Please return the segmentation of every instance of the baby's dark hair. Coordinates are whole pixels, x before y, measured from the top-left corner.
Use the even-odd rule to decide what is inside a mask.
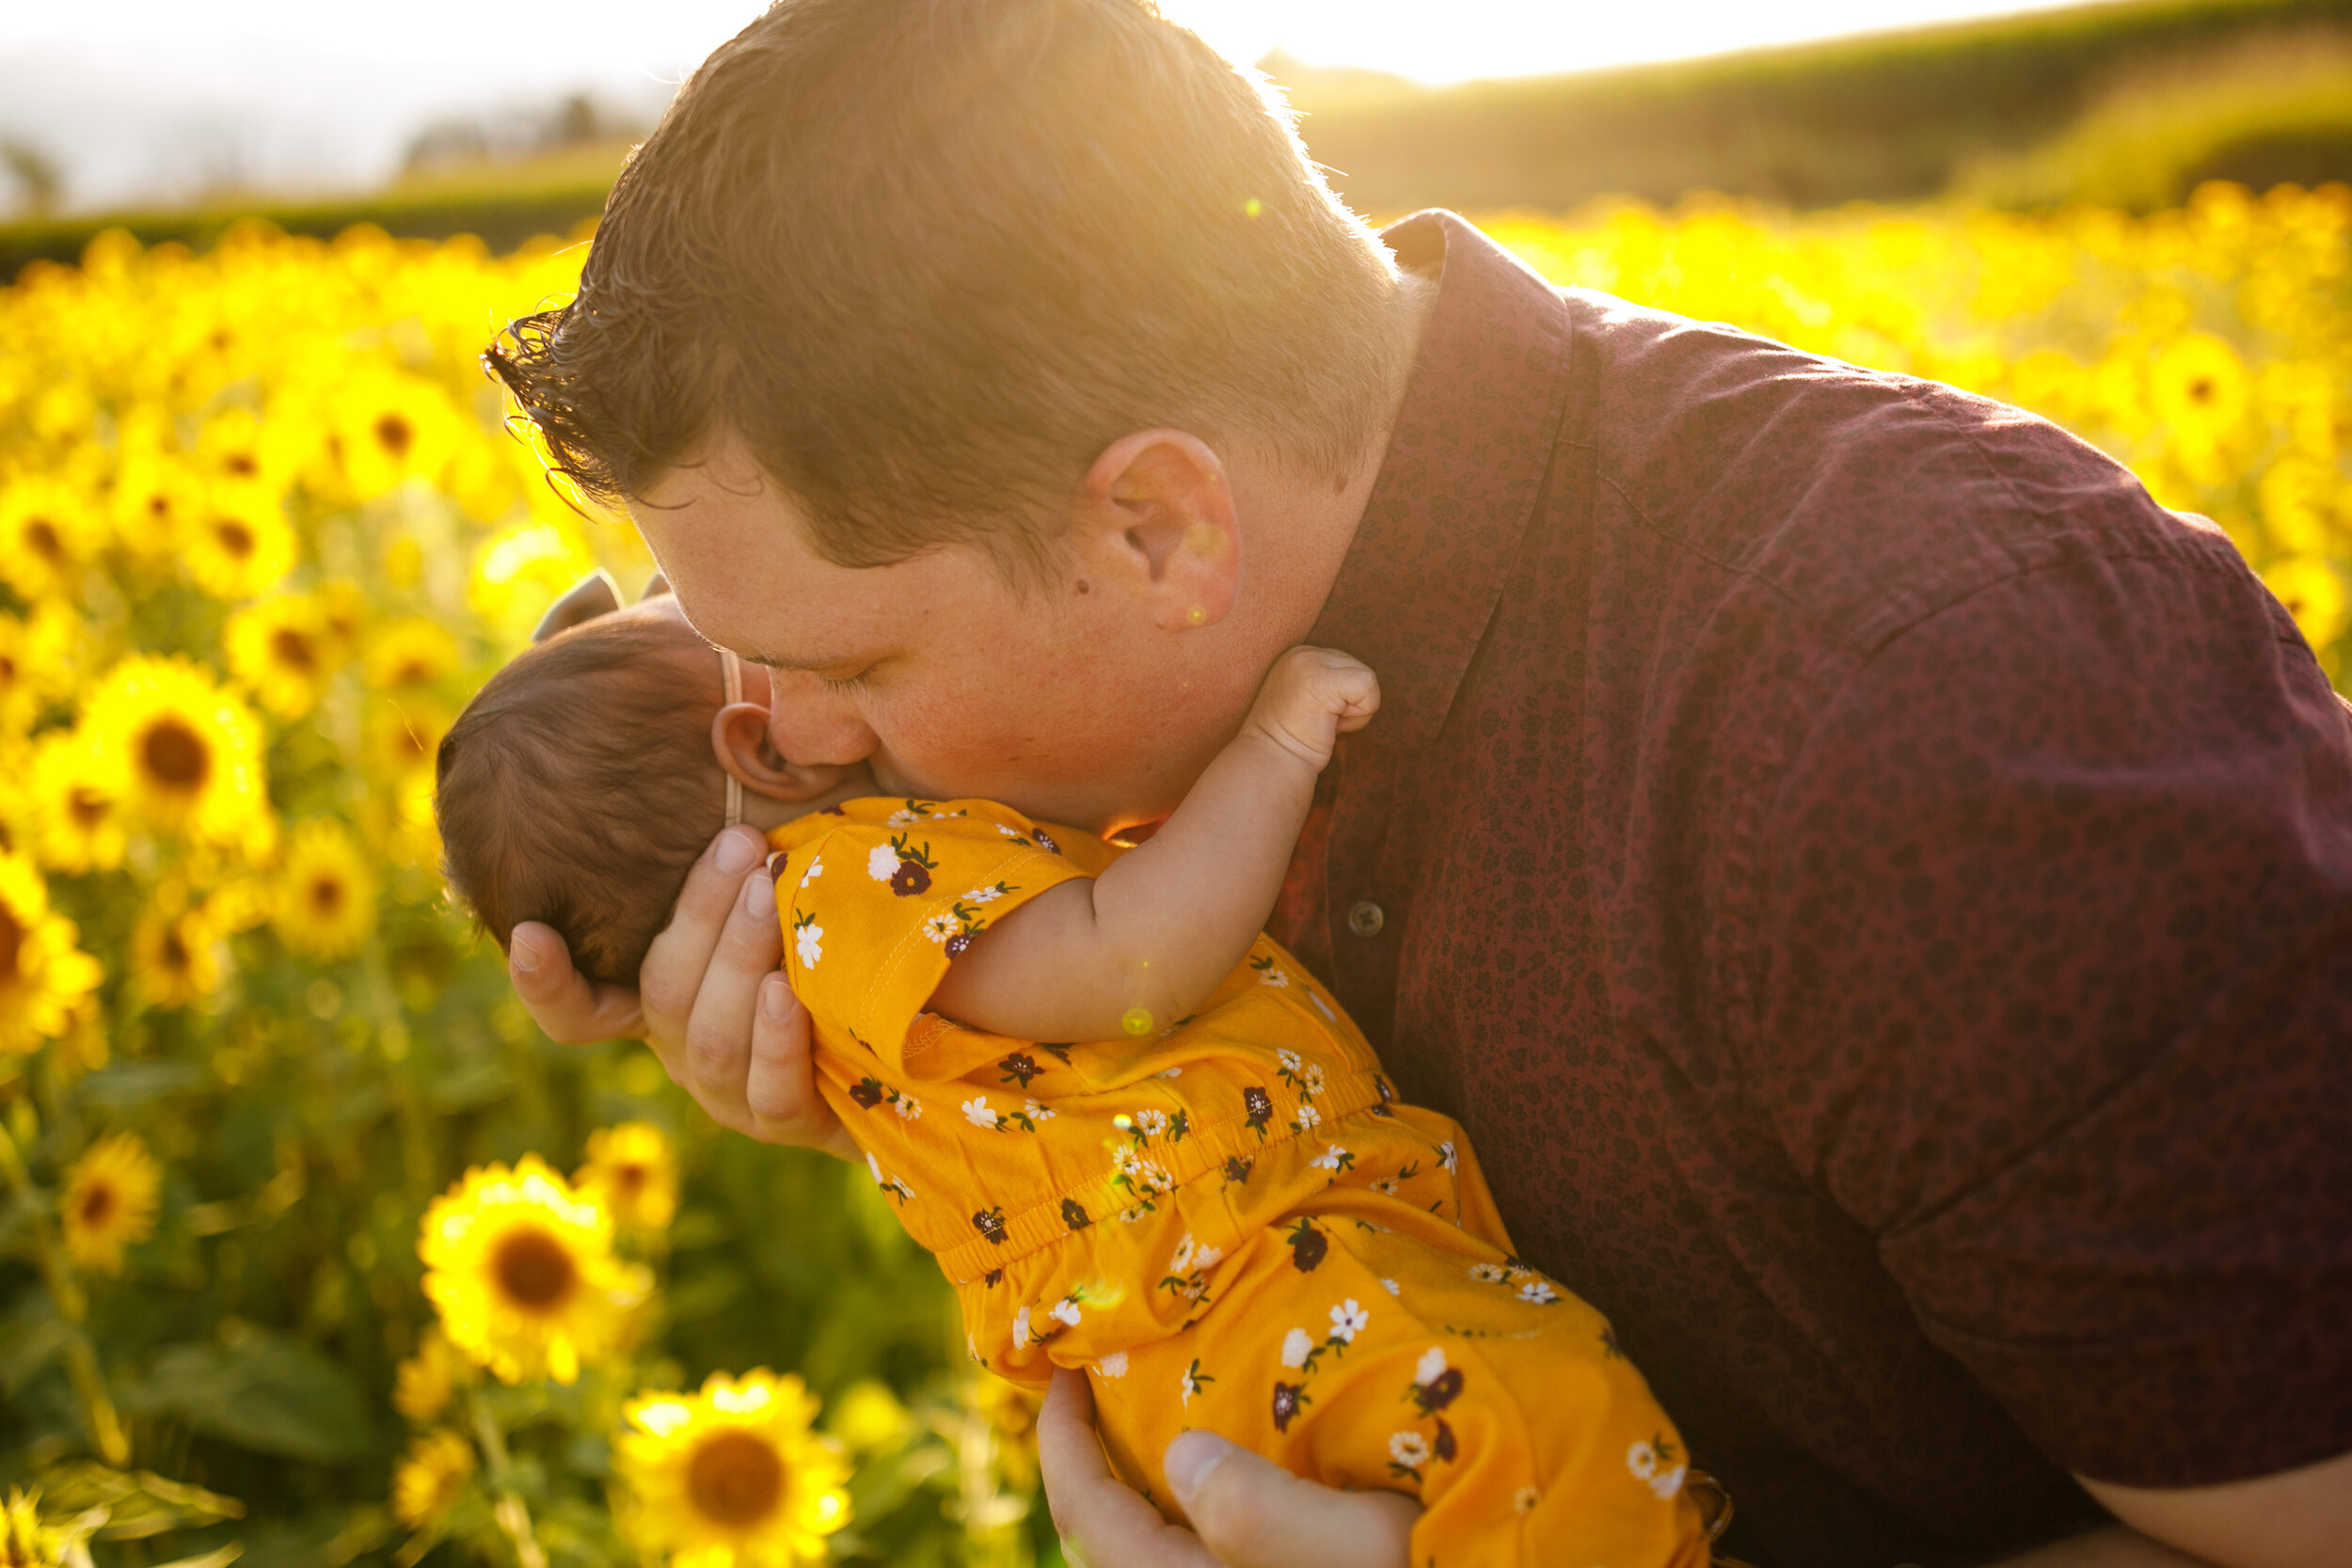
[[[504,948],[518,921],[540,920],[563,934],[577,970],[593,979],[633,986],[646,950],[663,925],[694,861],[724,824],[724,780],[709,738],[722,680],[718,655],[679,620],[649,615],[609,614],[577,626],[526,650],[490,679],[448,731],[437,751],[436,809],[449,885]]]

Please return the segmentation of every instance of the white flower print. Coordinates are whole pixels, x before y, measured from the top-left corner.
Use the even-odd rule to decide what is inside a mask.
[[[1306,1132],[1319,1124],[1322,1118],[1319,1111],[1312,1104],[1301,1103],[1296,1109],[1294,1125],[1300,1132]]]
[[[923,819],[926,814],[903,808],[894,811],[886,820],[886,826],[893,828],[904,828]]]
[[[1336,1145],[1328,1145],[1325,1154],[1310,1163],[1311,1166],[1336,1172],[1343,1168],[1350,1160],[1350,1152]]]
[[[1294,1073],[1297,1071],[1301,1064],[1299,1056],[1295,1053],[1286,1049],[1279,1049],[1277,1053],[1278,1063],[1284,1071]]]
[[[1324,1068],[1319,1064],[1310,1064],[1305,1068],[1303,1094],[1310,1096],[1319,1095],[1324,1092],[1326,1079]]]
[[[804,890],[823,874],[824,867],[820,856],[813,858],[798,885]]]
[[[1165,1112],[1154,1110],[1146,1110],[1139,1113],[1136,1118],[1136,1127],[1147,1138],[1163,1136],[1168,1129],[1168,1119]]]
[[[1457,1167],[1457,1155],[1454,1145],[1450,1140],[1441,1142],[1438,1148],[1439,1162],[1443,1169],[1451,1173],[1455,1172]]]
[[[1348,1298],[1328,1310],[1332,1328],[1330,1338],[1343,1343],[1352,1343],[1357,1334],[1368,1327],[1369,1314],[1354,1298]]]
[[[1168,1271],[1170,1275],[1181,1275],[1191,1271],[1196,1248],[1195,1237],[1188,1230],[1182,1238],[1170,1259]]]
[[[1661,1500],[1672,1498],[1681,1488],[1687,1474],[1687,1465],[1677,1464],[1668,1467],[1665,1462],[1672,1452],[1672,1445],[1661,1439],[1636,1442],[1629,1450],[1628,1466],[1633,1477],[1646,1484]]]
[[[1000,886],[992,886],[968,890],[963,895],[963,900],[977,904],[985,904],[993,901],[1002,896],[1005,890]]]
[[[1028,1307],[1025,1306],[1015,1312],[1010,1330],[1012,1344],[1016,1350],[1024,1347],[1028,1343],[1030,1336],[1030,1317]]]
[[[920,1118],[922,1112],[921,1102],[902,1093],[893,1099],[893,1108],[901,1118],[910,1121]]]
[[[1199,1371],[1199,1361],[1195,1359],[1181,1376],[1181,1403],[1187,1405],[1191,1397],[1201,1391],[1202,1386]]]
[[[1194,1270],[1203,1272],[1213,1267],[1222,1257],[1221,1249],[1203,1244],[1197,1249],[1193,1260]]]
[[[1171,1080],[1182,1076],[1184,1070],[1182,1067],[1172,1067],[1154,1075],[1159,1078]]]
[[[869,1170],[875,1182],[879,1185],[886,1184],[876,1156],[869,1150],[866,1156]]]
[[[1094,1364],[1094,1370],[1104,1378],[1122,1378],[1128,1370],[1128,1353],[1122,1349],[1103,1357]]]
[[[942,911],[927,918],[922,924],[922,933],[928,940],[936,944],[944,943],[961,930],[961,924],[951,912]]]
[[[1471,1264],[1468,1273],[1473,1280],[1483,1283],[1502,1283],[1506,1279],[1508,1271],[1502,1265],[1485,1262]]]
[[[985,1097],[976,1097],[961,1103],[961,1109],[968,1121],[977,1127],[992,1131],[1001,1130],[1002,1117],[991,1107]]]
[[[1557,1293],[1549,1282],[1538,1279],[1522,1284],[1518,1291],[1518,1299],[1533,1305],[1551,1305],[1558,1299]]]
[[[1057,1115],[1056,1111],[1034,1099],[1025,1099],[1024,1106],[1024,1115],[1033,1121],[1040,1122],[1053,1118]]]
[[[1050,1316],[1068,1326],[1076,1327],[1081,1322],[1080,1306],[1074,1297],[1065,1296],[1050,1311]]]
[[[1434,1384],[1446,1370],[1446,1357],[1442,1346],[1432,1345],[1418,1361],[1416,1371],[1416,1383],[1424,1386]]]
[[[813,970],[822,957],[821,940],[825,934],[823,927],[810,924],[797,927],[794,937],[797,955],[806,970]]]
[[[868,852],[867,870],[870,879],[888,883],[898,873],[899,858],[895,847],[884,845],[875,847]]]
[[[1389,1449],[1392,1464],[1401,1469],[1417,1473],[1427,1461],[1430,1451],[1427,1441],[1419,1432],[1398,1431],[1389,1439]]]
[[[1290,983],[1290,978],[1285,972],[1278,968],[1268,968],[1261,971],[1261,984],[1277,988],[1286,988]]]
[[[1383,1277],[1377,1281],[1391,1297],[1397,1297],[1401,1295],[1401,1289],[1399,1284],[1395,1279]]]
[[[1313,1348],[1313,1342],[1303,1328],[1294,1327],[1286,1335],[1282,1342],[1280,1356],[1282,1365],[1289,1370],[1302,1367]]]
[[[1540,1501],[1541,1494],[1536,1487],[1530,1485],[1521,1488],[1514,1497],[1514,1512],[1524,1513],[1532,1512]]]
[[[1393,1196],[1399,1191],[1399,1183],[1394,1177],[1386,1177],[1375,1180],[1371,1185],[1371,1190],[1383,1195]]]
[[[1021,837],[1018,831],[1005,824],[999,823],[995,824],[996,830],[1001,835],[1009,839]]]

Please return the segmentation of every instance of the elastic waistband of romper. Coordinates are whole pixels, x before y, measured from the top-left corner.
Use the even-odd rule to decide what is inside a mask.
[[[1193,1131],[1182,1143],[1152,1148],[1147,1155],[1168,1173],[1168,1193],[1221,1169],[1232,1156],[1253,1157],[1393,1099],[1377,1071],[1362,1070],[1336,1072],[1321,1092],[1307,1098],[1284,1085],[1268,1087],[1275,1114],[1263,1142],[1244,1111]],[[1063,1201],[1075,1198],[1096,1224],[1120,1224],[1117,1213],[1136,1201],[1114,1186],[1108,1174],[1093,1183],[1064,1191],[1005,1219],[999,1242],[982,1237],[935,1256],[950,1281],[961,1287],[1065,1240],[1073,1234],[1063,1215]],[[1299,1128],[1297,1111],[1302,1104],[1311,1104],[1318,1116],[1312,1130]]]

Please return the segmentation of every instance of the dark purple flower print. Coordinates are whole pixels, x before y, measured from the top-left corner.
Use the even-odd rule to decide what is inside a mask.
[[[1041,828],[1034,828],[1033,832],[1039,845],[1050,852],[1059,854],[1060,850],[1057,842]]]
[[[1073,1198],[1065,1197],[1061,1202],[1060,1212],[1068,1229],[1073,1231],[1085,1228],[1092,1222],[1084,1207]]]
[[[928,891],[931,884],[930,871],[918,861],[902,857],[897,870],[889,879],[889,885],[896,895],[903,896],[915,895]]]
[[[881,1103],[884,1097],[885,1091],[883,1085],[876,1078],[868,1076],[862,1079],[849,1089],[850,1096],[856,1104],[865,1109],[872,1109]]]
[[[1299,1272],[1311,1272],[1323,1261],[1328,1251],[1328,1238],[1324,1232],[1314,1227],[1310,1220],[1302,1217],[1287,1237],[1287,1242],[1292,1249],[1294,1265]]]
[[[975,1213],[972,1217],[973,1226],[993,1244],[1002,1245],[1006,1238],[1005,1222],[1001,1208],[993,1207]]]
[[[1274,1386],[1272,1402],[1273,1420],[1279,1432],[1286,1432],[1290,1421],[1295,1417],[1306,1401],[1303,1385],[1293,1385],[1277,1381]]]

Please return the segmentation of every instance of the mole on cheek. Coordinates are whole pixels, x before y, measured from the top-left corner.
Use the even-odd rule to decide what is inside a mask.
[[[1090,583],[1087,578],[1076,579],[1075,590],[1078,594],[1083,594],[1090,593]]]

